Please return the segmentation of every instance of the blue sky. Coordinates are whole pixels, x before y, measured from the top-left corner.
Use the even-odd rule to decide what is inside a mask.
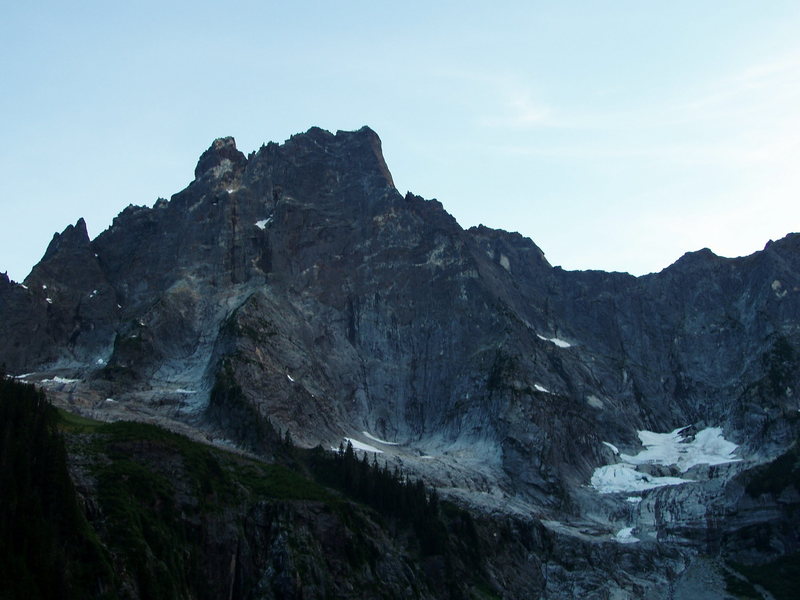
[[[399,190],[439,199],[464,227],[480,224],[522,232],[542,247],[551,263],[571,269],[621,270],[639,274],[661,270],[687,251],[707,247],[724,256],[747,255],[800,226],[800,2],[679,1],[675,2],[461,2],[202,2],[33,2],[5,7],[0,29],[0,210],[0,270],[21,281],[42,254],[53,233],[84,216],[94,237],[129,203],[149,205],[182,189],[191,180],[196,160],[216,136],[233,135],[244,153],[317,125],[334,131],[369,125],[381,136],[386,159]]]

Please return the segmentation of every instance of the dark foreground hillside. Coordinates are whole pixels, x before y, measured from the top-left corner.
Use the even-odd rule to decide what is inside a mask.
[[[32,386],[0,376],[0,598],[65,598],[104,597],[113,580],[110,556],[87,521],[68,473],[65,447],[58,430],[59,414],[46,400],[44,393]]]
[[[55,409],[35,387],[4,378],[0,405],[3,443],[0,548],[0,598],[26,598],[501,598],[501,589],[513,590],[517,597],[536,597],[543,587],[535,558],[532,572],[521,574],[512,569],[521,556],[542,551],[535,530],[518,523],[476,523],[467,512],[440,501],[420,484],[356,456],[351,447],[339,453],[300,450],[276,438],[269,441],[274,463],[209,447],[151,425],[126,422],[103,424]],[[485,543],[499,533],[504,543]],[[327,488],[314,480],[314,474],[332,486]]]
[[[680,553],[653,548],[630,551],[613,541],[603,545],[567,543],[536,522],[500,516],[474,516],[377,461],[360,457],[349,447],[338,452],[298,449],[272,431],[261,449],[273,458],[269,461],[200,444],[156,426],[130,422],[100,423],[54,408],[36,387],[5,378],[0,381],[0,423],[3,444],[0,459],[0,598],[244,598],[547,598],[547,585],[559,590],[558,578],[566,580],[602,560],[624,561],[635,576],[655,575],[661,560],[682,561]],[[728,547],[712,560],[728,555],[726,587],[737,598],[762,598],[757,585],[770,590],[777,598],[793,598],[799,582],[797,554],[764,564],[748,563],[745,549],[770,543],[774,532],[742,529],[727,540]],[[800,462],[795,448],[775,462],[749,474],[742,482],[755,502],[781,496],[787,512],[778,523],[795,521]],[[589,582],[589,594],[605,589],[602,581]],[[683,584],[675,573],[676,590]]]

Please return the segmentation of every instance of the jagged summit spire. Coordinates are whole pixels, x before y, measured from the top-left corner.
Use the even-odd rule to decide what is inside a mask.
[[[73,225],[69,225],[60,233],[55,233],[43,257],[43,261],[51,257],[62,249],[68,247],[80,247],[78,248],[88,247],[89,243],[89,238],[85,221],[82,217]]]
[[[243,153],[237,149],[235,139],[230,136],[215,139],[211,145],[201,156],[195,170],[195,178],[199,179],[209,171],[213,171],[215,176],[219,176],[224,173],[231,170],[236,166],[242,166],[247,163],[247,159]]]
[[[312,126],[306,132],[293,135],[282,144],[270,143],[251,155],[257,162],[277,148],[293,153],[297,156],[326,156],[338,157],[355,169],[364,169],[378,175],[393,188],[395,187],[392,176],[383,156],[381,140],[375,131],[365,125],[354,131],[337,130],[335,134],[317,126]],[[228,136],[215,139],[209,148],[200,156],[195,171],[195,180],[211,177],[217,180],[235,178],[237,173],[241,173],[249,163],[249,159],[237,149],[234,137]]]

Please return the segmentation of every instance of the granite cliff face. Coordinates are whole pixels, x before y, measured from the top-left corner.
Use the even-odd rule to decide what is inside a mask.
[[[547,597],[568,597],[577,589],[603,597],[681,596],[681,577],[694,555],[725,556],[732,539],[749,539],[747,532],[769,520],[781,532],[797,506],[796,478],[771,495],[752,495],[744,482],[795,445],[798,434],[800,339],[800,235],[792,234],[747,257],[728,260],[706,250],[690,253],[662,272],[637,278],[622,273],[570,272],[551,266],[531,239],[481,226],[464,231],[437,201],[398,193],[382,156],[379,137],[369,129],[333,134],[314,128],[279,145],[271,143],[245,157],[230,137],[218,140],[200,157],[193,180],[184,190],[150,208],[129,206],[95,240],[89,240],[83,219],[56,236],[23,285],[0,278],[0,364],[46,386],[64,403],[103,418],[157,419],[254,448],[267,421],[304,446],[336,447],[345,436],[370,447],[479,513],[512,515],[542,525],[554,539]],[[663,458],[636,463],[642,431],[665,433],[684,427],[681,449],[699,440],[713,440],[702,451],[719,459],[722,438],[738,446],[726,460],[698,462],[684,471]],[[662,585],[652,586],[628,569],[612,582],[597,575],[621,557],[609,545],[637,557]],[[756,544],[747,560],[756,565],[797,552],[797,539],[778,534],[780,544]],[[600,467],[619,464],[628,484],[590,487]],[[694,482],[669,486],[631,486],[630,478],[680,477]],[[703,432],[720,427],[719,438]]]

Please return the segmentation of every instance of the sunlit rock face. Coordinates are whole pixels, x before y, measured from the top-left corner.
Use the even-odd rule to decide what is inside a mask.
[[[297,444],[335,449],[345,437],[419,475],[468,507],[540,520],[560,544],[588,557],[594,544],[625,546],[615,557],[647,552],[649,565],[675,577],[686,565],[671,552],[718,552],[758,520],[744,482],[755,465],[774,459],[794,443],[798,432],[800,335],[800,235],[793,234],[748,257],[726,260],[706,250],[687,254],[664,271],[642,277],[596,271],[570,272],[551,266],[535,243],[519,234],[479,227],[463,230],[437,201],[397,192],[383,157],[379,137],[369,129],[334,134],[314,128],[279,145],[271,142],[245,157],[230,137],[217,140],[200,157],[192,183],[152,208],[129,206],[95,240],[89,240],[82,220],[58,234],[23,285],[0,278],[0,360],[9,372],[44,382],[58,397],[88,412],[169,420],[201,428],[211,438],[249,445],[260,423],[289,431]],[[562,592],[576,576],[554,566],[550,584]],[[660,457],[646,455],[649,441],[640,432],[673,436],[658,443]],[[781,492],[767,500],[773,521],[786,519],[777,504]],[[773,555],[795,551],[797,542],[787,538]]]

